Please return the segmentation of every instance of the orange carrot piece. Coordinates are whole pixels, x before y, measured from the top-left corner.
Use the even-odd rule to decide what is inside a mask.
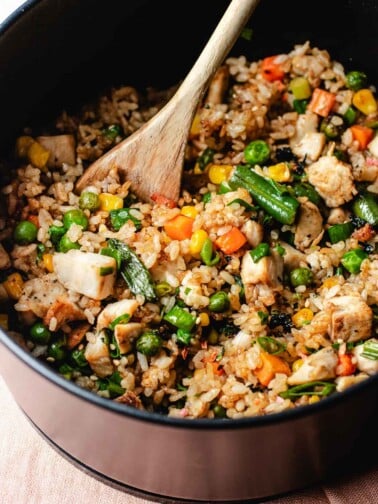
[[[275,55],[263,59],[261,67],[261,74],[267,81],[271,82],[284,79],[285,73],[280,64],[276,60],[277,56]]]
[[[256,368],[253,372],[263,386],[267,386],[277,373],[281,373],[285,374],[289,376],[291,372],[289,365],[281,358],[277,356],[270,354],[266,352],[261,352],[260,357],[262,361],[262,365],[258,368]]]
[[[319,88],[316,88],[313,92],[311,100],[308,106],[308,110],[309,110],[323,117],[328,116],[335,102],[336,97],[335,94]]]
[[[356,365],[353,363],[351,354],[340,354],[338,357],[338,363],[336,369],[336,375],[339,376],[346,376],[351,375],[354,373],[356,369]]]
[[[176,240],[180,240],[189,239],[192,234],[192,230],[194,219],[181,214],[168,221],[164,225],[164,229],[166,233],[171,239]]]
[[[223,235],[218,237],[215,241],[215,245],[225,254],[231,254],[235,252],[241,248],[247,241],[245,235],[236,227],[232,227],[230,231],[229,231]]]
[[[373,138],[374,136],[374,130],[371,128],[361,125],[354,125],[350,127],[354,140],[357,140],[359,144],[360,150],[364,150]]]
[[[29,215],[27,219],[28,221],[33,223],[38,229],[39,227],[39,220],[37,215],[31,215],[33,214]]]
[[[171,199],[159,193],[154,193],[151,195],[151,199],[158,205],[163,205],[169,208],[174,208],[177,206],[174,200]]]

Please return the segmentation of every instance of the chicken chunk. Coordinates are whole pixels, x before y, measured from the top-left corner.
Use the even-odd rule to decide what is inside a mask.
[[[298,385],[307,383],[311,381],[331,379],[336,377],[336,367],[338,362],[338,358],[336,353],[331,346],[320,350],[306,357],[301,367],[290,376],[286,382],[290,385]]]
[[[378,158],[378,135],[376,135],[371,141],[368,145],[367,148],[371,154],[377,158]]]
[[[206,99],[206,103],[215,105],[223,103],[224,96],[226,92],[228,87],[229,75],[229,71],[228,66],[224,65],[224,66],[219,67],[211,81],[207,95]]]
[[[86,296],[93,299],[100,300],[104,299],[112,294],[116,277],[116,262],[114,258],[96,253],[84,252],[74,249],[64,253],[57,253],[53,255],[53,262],[54,270],[60,282],[68,289]]]
[[[317,131],[318,123],[319,120],[318,115],[308,110],[306,113],[299,116],[296,126],[296,132],[290,142],[290,146],[294,154],[301,158],[305,158],[311,161],[316,161],[321,154],[325,144],[326,139],[324,134]]]
[[[315,204],[309,201],[305,201],[300,205],[298,221],[296,227],[294,241],[295,245],[299,250],[304,251],[312,245],[316,245],[321,239],[324,233],[323,226],[323,219],[319,210]]]
[[[117,324],[114,329],[114,337],[117,342],[119,349],[121,353],[128,353],[131,349],[131,345],[132,341],[136,338],[142,333],[144,328],[143,324],[139,323],[130,322],[125,324]]]
[[[262,225],[258,222],[250,219],[242,226],[242,231],[245,235],[250,246],[254,248],[258,246],[263,240],[264,231]]]
[[[367,339],[371,334],[372,329],[373,313],[371,308],[360,298],[356,296],[340,296],[331,299],[328,304],[327,309],[331,311],[331,318],[329,332],[332,341],[340,340],[353,342]]]
[[[50,156],[47,163],[49,167],[61,167],[64,162],[72,166],[76,164],[75,140],[73,135],[63,134],[64,135],[46,136],[41,136],[37,137],[37,141],[46,149],[50,152]]]
[[[130,319],[134,313],[139,305],[137,301],[133,299],[124,299],[119,301],[109,304],[104,308],[98,316],[97,323],[97,330],[99,331],[107,327],[118,318],[124,315],[129,315]]]
[[[365,348],[364,349],[365,344],[361,344],[363,345],[358,345],[354,348],[353,352],[357,362],[357,368],[361,371],[370,375],[375,375],[378,371],[378,359],[370,359],[363,355]],[[372,337],[369,341],[375,342],[378,346],[378,339]]]
[[[52,331],[58,331],[62,326],[68,322],[76,320],[83,320],[86,318],[84,312],[74,303],[65,295],[57,298],[49,308],[46,314],[43,319],[44,324]]]
[[[274,301],[274,293],[282,291],[283,259],[278,253],[272,252],[270,256],[262,257],[258,262],[254,262],[249,252],[246,252],[242,260],[241,269],[241,278],[245,288],[245,294],[248,302],[250,300],[253,290],[253,286],[257,286],[260,293],[260,298],[266,299],[265,304],[272,304]]]
[[[307,256],[303,253],[299,251],[295,248],[285,242],[280,242],[280,245],[284,248],[285,252],[283,256],[284,266],[286,268],[290,271],[296,268],[303,267],[307,266]]]
[[[332,208],[340,206],[351,200],[357,192],[354,184],[351,166],[339,160],[333,156],[323,156],[316,162],[307,167],[307,173],[309,182],[313,185],[322,198],[324,199],[327,206]]]
[[[40,278],[36,278],[26,281],[24,285],[22,294],[14,308],[19,312],[24,313],[31,312],[39,318],[43,318],[46,314],[48,310],[58,297],[64,295],[66,292],[63,286],[58,281],[55,274],[51,273]]]
[[[84,355],[89,365],[95,374],[101,378],[108,376],[112,374],[114,370],[108,346],[106,343],[107,338],[105,333],[101,331],[94,336],[93,340],[89,341],[85,349]]]
[[[338,392],[342,392],[348,388],[365,380],[369,377],[369,375],[364,373],[362,373],[358,375],[341,376],[337,377],[335,381],[336,385],[336,389]]]

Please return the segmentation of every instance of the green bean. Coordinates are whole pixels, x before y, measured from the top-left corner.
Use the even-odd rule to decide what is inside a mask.
[[[364,357],[371,360],[378,360],[378,341],[372,339],[363,343],[363,350],[361,354]]]
[[[327,396],[334,392],[337,386],[333,383],[324,381],[314,381],[292,387],[287,390],[282,392],[279,394],[282,398],[287,399],[295,399],[304,395],[308,395]]]
[[[210,238],[207,238],[204,243],[201,249],[200,256],[203,262],[208,266],[212,266],[216,265],[219,261],[220,259],[220,255],[216,252],[214,255],[214,251],[212,242]]]
[[[176,304],[176,305],[163,316],[163,319],[171,324],[176,327],[187,331],[191,331],[195,324],[196,318],[190,313],[183,308]]]
[[[330,241],[333,244],[337,243],[340,241],[345,241],[352,233],[354,229],[352,222],[348,221],[348,222],[340,224],[336,224],[332,226],[327,230]]]
[[[368,254],[360,248],[356,248],[349,251],[344,254],[341,259],[341,263],[348,272],[352,274],[356,274],[360,272],[361,265],[364,260],[368,258]]]
[[[230,301],[228,296],[226,292],[222,291],[218,291],[210,296],[209,303],[209,307],[208,305],[209,310],[213,312],[220,313],[227,311],[230,306]]]
[[[249,252],[252,259],[254,263],[255,263],[259,262],[262,258],[267,256],[270,255],[270,248],[268,243],[261,242],[259,245]]]
[[[255,202],[270,215],[279,222],[283,224],[293,224],[295,220],[297,210],[299,206],[298,200],[289,194],[286,188],[258,174],[248,166],[239,165],[236,168],[230,180],[230,186],[234,189],[241,187],[246,188],[251,194]]]

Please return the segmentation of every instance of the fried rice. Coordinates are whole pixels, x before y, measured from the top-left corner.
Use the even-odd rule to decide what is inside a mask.
[[[313,403],[340,392],[378,372],[378,341],[377,336],[378,282],[378,151],[376,90],[361,70],[347,70],[326,51],[305,43],[288,52],[251,62],[245,56],[229,57],[218,71],[198,109],[188,137],[181,196],[177,203],[162,195],[152,195],[153,203],[138,201],[128,181],[120,181],[115,168],[107,178],[76,195],[75,184],[87,166],[139,128],[163,106],[176,90],[138,90],[128,85],[111,89],[73,115],[63,111],[53,129],[41,130],[29,126],[16,141],[14,152],[4,163],[9,167],[9,180],[2,186],[3,205],[0,230],[1,326],[26,349],[67,379],[101,396],[135,408],[181,418],[237,418],[270,414]]]

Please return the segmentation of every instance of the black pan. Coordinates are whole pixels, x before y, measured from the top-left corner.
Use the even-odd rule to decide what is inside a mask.
[[[8,335],[0,330],[0,370],[17,403],[41,433],[65,455],[88,471],[125,490],[140,492],[152,499],[199,501],[241,501],[263,499],[302,488],[348,470],[356,470],[374,459],[377,447],[376,437],[378,375],[342,393],[326,398],[319,403],[269,416],[237,420],[196,420],[174,419],[146,413],[101,398],[70,383],[20,348]],[[28,124],[47,123],[62,109],[73,110],[79,104],[90,100],[110,85],[127,84],[162,88],[176,83],[187,73],[229,3],[223,0],[179,2],[170,0],[114,0],[110,2],[94,0],[31,0],[0,26],[0,113],[1,151],[6,152],[15,136]],[[261,0],[250,22],[254,32],[252,41],[239,40],[232,51],[234,55],[244,54],[250,59],[290,50],[294,44],[309,41],[320,48],[327,49],[348,68],[365,71],[373,83],[378,81],[376,30],[378,5],[376,0],[299,1]]]

